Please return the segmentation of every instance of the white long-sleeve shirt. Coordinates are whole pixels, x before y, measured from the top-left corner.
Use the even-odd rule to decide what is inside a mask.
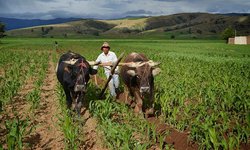
[[[115,63],[117,61],[117,57],[115,53],[111,51],[110,50],[106,56],[104,53],[104,52],[99,55],[96,60],[96,63],[105,63],[110,62]],[[111,69],[111,67],[109,66],[105,66],[104,69],[105,73],[110,73]],[[93,69],[97,69],[98,67],[99,66],[94,66]],[[118,65],[115,70],[118,71]]]

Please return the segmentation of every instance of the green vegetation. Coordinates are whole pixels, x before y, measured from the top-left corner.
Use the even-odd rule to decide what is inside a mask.
[[[11,98],[16,94],[23,83],[25,79],[26,75],[25,76],[26,71],[24,68],[25,65],[29,64],[30,58],[30,56],[25,54],[24,52],[16,51],[17,52],[11,51],[9,51],[5,49],[3,49],[2,51],[1,49],[1,53],[0,57],[1,61],[0,65],[1,69],[0,84],[0,99],[1,103],[7,103],[12,100]]]
[[[155,79],[156,92],[155,93],[155,109],[161,112],[160,118],[165,122],[180,131],[187,130],[190,132],[189,136],[190,140],[196,141],[201,149],[240,149],[241,143],[249,143],[250,91],[249,93],[250,85],[250,56],[249,45],[226,45],[224,41],[212,40],[160,40],[108,39],[111,46],[111,51],[115,51],[118,56],[124,51],[127,54],[131,52],[140,52],[144,53],[151,59],[155,61],[161,62],[160,67],[162,71]],[[27,39],[7,38],[2,40],[0,47],[1,57],[0,67],[5,69],[0,71],[0,80],[1,100],[4,106],[16,93],[23,83],[24,78],[22,72],[29,73],[29,69],[24,69],[25,64],[29,64],[34,55],[41,51],[46,51],[44,58],[48,58],[48,51],[55,51],[54,47],[54,40],[58,41],[60,50],[64,51],[71,50],[79,53],[86,57],[87,60],[95,60],[100,52],[100,47],[105,39],[94,39],[90,40],[78,39]],[[120,147],[132,149],[136,148],[141,149],[145,149],[149,148],[157,143],[161,143],[159,147],[172,147],[162,142],[163,137],[169,135],[158,135],[155,133],[154,126],[147,124],[145,120],[139,117],[135,117],[130,108],[124,105],[115,103],[108,99],[103,101],[97,101],[95,89],[91,83],[89,87],[88,99],[91,113],[99,119],[99,128],[105,135],[104,139],[110,149],[116,149]],[[74,149],[78,147],[80,143],[79,138],[79,129],[65,111],[60,123],[64,132],[68,149]],[[59,90],[61,102],[63,103],[64,98],[61,90]],[[15,69],[13,64],[19,65]],[[57,61],[54,55],[52,60]],[[141,139],[134,135],[140,135]]]
[[[26,82],[32,78],[37,81],[34,81],[35,89],[31,92],[26,95],[24,95],[27,101],[32,101],[31,108],[36,108],[39,104],[41,89],[39,88],[43,85],[43,80],[46,74],[46,70],[48,66],[48,51],[43,52],[41,51],[35,51],[27,49],[18,49],[18,45],[15,50],[8,47],[9,46],[16,46],[15,43],[9,45],[4,42],[0,46],[0,53],[1,51],[0,60],[0,97],[0,113],[1,117],[6,116],[13,114],[15,117],[11,117],[6,120],[1,120],[1,123],[5,122],[6,136],[1,137],[1,141],[2,143],[2,138],[6,137],[6,143],[9,149],[22,149],[28,145],[23,143],[24,138],[30,135],[32,130],[35,126],[27,119],[22,119],[17,111],[15,105],[20,104],[24,99],[19,99],[15,98],[20,89],[26,84]],[[10,114],[6,114],[5,109],[6,111],[5,105],[12,105],[12,108]]]
[[[234,31],[232,27],[229,27],[227,28],[223,31],[221,37],[222,35],[222,39],[227,40],[229,38],[234,37],[235,33],[234,35]]]
[[[29,127],[30,123],[28,119],[24,120],[21,120],[18,116],[12,120],[7,120],[5,123],[6,128],[8,131],[7,137],[6,140],[8,147],[8,149],[15,149],[22,150],[23,148],[23,138],[31,133],[33,127],[29,129],[28,130],[28,125]]]
[[[79,145],[79,140],[77,139],[81,138],[79,136],[79,124],[78,126],[76,122],[74,122],[70,111],[71,110],[67,110],[65,103],[65,97],[64,92],[62,88],[63,87],[57,86],[57,94],[59,99],[58,100],[60,104],[62,112],[62,116],[60,117],[59,118],[61,130],[63,131],[65,137],[65,141],[66,149],[68,149],[77,150],[77,149]],[[80,135],[83,136],[85,135]]]
[[[159,147],[163,149],[163,138],[167,137],[167,132],[161,135],[157,135],[156,128],[155,124],[151,124],[146,121],[142,116],[135,116],[129,108],[123,104],[118,105],[117,103],[112,101],[112,98],[107,97],[107,99],[103,101],[91,101],[89,109],[93,115],[99,119],[99,130],[104,133],[105,137],[105,142],[110,149],[132,149],[145,150],[150,148],[156,144],[157,140],[160,144]]]
[[[46,76],[46,70],[48,67],[48,60],[49,56],[48,53],[44,52],[42,52],[39,54],[34,56],[33,59],[34,60],[31,64],[31,67],[29,72],[28,73],[28,77],[36,76],[37,78],[34,82],[34,87],[26,96],[26,100],[32,103],[31,108],[32,109],[36,109],[39,105],[40,100],[41,88],[43,84],[43,81]]]
[[[195,38],[214,39],[221,39],[221,34],[226,28],[231,26],[232,28],[237,29],[237,34],[246,36],[250,34],[249,26],[250,20],[249,16],[229,16],[216,14],[200,13],[180,13],[182,14],[177,14],[165,16],[159,16],[140,18],[130,18],[111,20],[99,20],[87,19],[60,24],[46,25],[34,27],[20,29],[8,31],[7,35],[11,37],[38,37],[61,38],[83,38],[87,39],[92,38],[96,39],[105,38],[113,39],[116,38],[137,38],[146,39],[173,39],[171,35],[174,35],[175,39],[191,39]]]

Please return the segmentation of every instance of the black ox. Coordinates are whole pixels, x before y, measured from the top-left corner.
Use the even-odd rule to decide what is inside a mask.
[[[148,59],[144,54],[132,53],[126,57],[124,61],[127,65],[123,65],[121,68],[121,77],[123,81],[127,87],[130,94],[132,96],[135,98],[135,102],[136,104],[134,110],[137,113],[142,113],[142,110],[144,95],[149,95],[149,99],[152,107],[154,95],[154,76],[158,74],[160,71],[160,69],[155,67],[160,63],[153,62],[153,61]],[[153,108],[150,108],[151,112],[149,113],[153,113]]]
[[[72,101],[75,100],[76,102],[75,108],[79,116],[81,109],[82,105],[86,92],[87,84],[90,78],[89,74],[90,75],[92,75],[97,73],[97,71],[92,69],[89,64],[84,57],[79,54],[71,52],[67,52],[60,57],[57,68],[57,77],[63,88],[66,96],[67,106],[70,109],[72,105]]]

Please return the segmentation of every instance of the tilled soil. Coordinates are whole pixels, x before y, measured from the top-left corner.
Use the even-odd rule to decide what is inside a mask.
[[[42,93],[42,99],[45,99],[41,103],[42,108],[38,111],[36,112],[38,116],[39,117],[35,120],[39,123],[39,126],[36,131],[36,137],[39,137],[40,139],[39,143],[34,147],[37,149],[64,149],[64,136],[60,129],[58,119],[59,114],[60,116],[60,107],[56,96],[55,93],[57,81],[54,64],[50,60],[49,69],[47,74],[47,78],[45,80],[45,84],[42,88],[43,92]],[[99,134],[97,134],[98,132],[96,128],[97,126],[97,120],[90,115],[88,110],[86,108],[82,108],[84,109],[83,118],[85,121],[82,131],[84,133],[78,133],[81,134],[79,136],[83,135],[84,140],[83,145],[80,145],[79,149],[90,150],[106,150],[103,147],[102,141]]]
[[[34,79],[32,78],[28,78],[30,79],[27,79],[20,89],[20,90],[16,95],[16,96],[12,98],[8,104],[3,108],[3,112],[4,113],[0,114],[0,141],[3,145],[3,149],[7,149],[6,138],[8,132],[6,128],[5,124],[7,120],[11,120],[15,119],[24,120],[28,118],[30,118],[30,106],[31,106],[25,99],[25,95],[32,90],[33,86],[33,83]],[[31,123],[32,125],[32,122]]]
[[[65,149],[64,136],[63,132],[61,130],[59,122],[59,118],[61,114],[61,110],[56,93],[56,89],[57,81],[55,70],[55,66],[52,61],[52,59],[50,56],[49,64],[45,79],[42,87],[40,103],[38,108],[32,111],[31,110],[31,104],[26,101],[25,97],[30,91],[34,89],[34,85],[33,84],[36,79],[32,78],[28,79],[18,93],[13,99],[11,103],[5,106],[4,107],[4,113],[0,115],[0,141],[2,144],[4,149],[7,149],[6,137],[8,132],[5,127],[5,120],[9,120],[18,117],[21,119],[29,118],[30,126],[34,126],[34,128],[30,135],[27,135],[23,140],[24,145],[23,149],[47,149],[56,150]],[[84,138],[83,145],[78,149],[91,150],[105,150],[104,145],[102,142],[101,137],[97,130],[97,120],[91,116],[88,110],[85,110],[83,116],[85,123],[83,126],[83,133],[81,133]]]
[[[98,120],[97,122],[96,118],[92,117],[91,116],[88,110],[85,109],[84,111],[85,111],[83,115],[84,120],[86,121],[84,126],[83,127],[84,141],[84,146],[80,149],[87,150],[107,150],[102,142],[101,134],[97,131],[97,126]]]
[[[6,106],[5,109],[6,113],[0,116],[0,137],[2,143],[5,149],[7,149],[7,146],[3,137],[5,137],[7,132],[4,126],[4,120],[13,118],[17,115],[24,119],[28,117],[31,118],[31,124],[37,126],[30,136],[24,138],[24,143],[29,143],[29,148],[34,149],[65,149],[64,136],[60,128],[58,118],[60,115],[60,107],[57,98],[56,93],[56,89],[57,81],[55,73],[55,66],[50,57],[49,67],[47,71],[47,75],[44,81],[42,88],[41,98],[40,103],[40,107],[33,112],[33,116],[30,111],[30,104],[25,101],[25,95],[34,88],[33,83],[35,79],[30,79],[26,81],[26,82],[18,93],[14,98],[12,103]],[[156,128],[158,135],[167,131],[171,133],[164,139],[165,143],[172,145],[176,149],[198,149],[198,146],[188,140],[188,132],[179,132],[173,128],[163,123],[161,123],[157,117],[146,118],[148,122],[156,124]],[[106,148],[102,142],[100,133],[98,133],[97,128],[97,120],[91,116],[88,110],[84,108],[83,118],[85,121],[82,132],[84,139],[83,145],[81,145],[80,149],[89,150],[105,150]],[[131,98],[127,103],[125,93],[120,93],[117,101],[121,103],[131,104]],[[98,77],[97,82],[100,87],[104,86],[106,80]],[[18,114],[14,114],[12,110],[16,110],[14,111]]]
[[[189,132],[188,131],[180,132],[166,124],[160,121],[160,119],[154,116],[153,116],[149,118],[145,118],[148,122],[156,125],[156,130],[157,134],[162,134],[166,132],[168,132],[170,133],[164,140],[165,143],[172,146],[177,150],[185,150],[183,149],[190,150],[196,150],[198,149],[198,145],[188,139]],[[117,101],[119,103],[124,103],[130,106],[130,107],[134,107],[134,103],[133,103],[131,98],[126,96],[128,92],[129,91],[123,91],[125,92],[121,92],[117,97],[118,98]],[[97,77],[97,81],[98,85],[104,86],[104,85],[106,81],[103,79],[99,77]],[[154,148],[152,149],[158,149],[156,148],[158,147]]]
[[[34,121],[37,126],[31,137],[27,141],[28,143],[29,141],[32,146],[32,148],[37,149],[64,149],[64,136],[61,130],[60,129],[58,118],[60,115],[60,107],[57,98],[56,94],[56,90],[57,78],[56,80],[54,65],[50,58],[49,64],[45,80],[43,85],[41,95],[40,106],[36,111],[35,109],[34,116],[35,114]]]

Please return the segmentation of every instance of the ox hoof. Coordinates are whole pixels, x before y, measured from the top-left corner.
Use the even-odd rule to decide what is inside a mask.
[[[152,108],[148,109],[145,111],[145,118],[149,118],[155,116],[154,111],[154,109]]]
[[[132,101],[130,105],[133,109],[134,107],[135,109],[136,103]]]
[[[134,109],[134,112],[137,114],[142,114],[142,109],[136,105]]]
[[[147,109],[145,113],[148,115],[153,115],[154,113],[154,108],[149,108],[151,109]]]

